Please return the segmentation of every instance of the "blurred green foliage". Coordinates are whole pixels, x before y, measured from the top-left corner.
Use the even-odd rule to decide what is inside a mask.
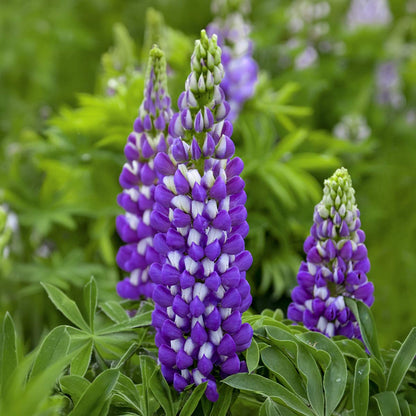
[[[120,211],[115,202],[120,189],[117,179],[124,161],[123,148],[142,97],[144,66],[149,46],[157,39],[166,52],[170,71],[169,88],[174,106],[189,71],[189,60],[194,38],[212,19],[208,2],[185,0],[179,3],[165,0],[120,1],[116,0],[51,2],[44,0],[29,2],[15,0],[0,3],[0,111],[1,163],[0,202],[7,204],[8,216],[17,216],[18,226],[8,238],[8,256],[1,265],[0,316],[11,311],[19,330],[26,334],[28,347],[36,345],[46,329],[60,322],[61,318],[48,303],[39,282],[51,283],[70,292],[77,299],[81,297],[81,287],[94,275],[101,290],[101,301],[118,300],[113,287],[122,276],[114,260],[120,241],[115,233],[114,218]],[[248,276],[254,296],[253,309],[259,312],[266,307],[285,307],[303,254],[302,245],[311,224],[313,207],[320,199],[322,179],[343,164],[351,171],[363,223],[372,267],[369,277],[375,284],[376,301],[373,310],[379,326],[381,345],[389,345],[394,338],[403,339],[416,319],[416,309],[407,295],[416,291],[416,258],[415,169],[416,147],[414,135],[416,120],[416,18],[409,8],[410,1],[390,1],[393,21],[385,26],[348,29],[345,23],[349,0],[332,1],[328,14],[294,32],[291,22],[295,12],[305,4],[324,4],[318,1],[258,0],[253,3],[250,15],[255,45],[254,54],[261,71],[255,95],[246,105],[234,125],[233,135],[237,148],[236,154],[243,158],[250,232],[247,244],[254,256],[254,264]],[[378,70],[383,63],[393,63],[400,80],[394,92],[401,96],[400,105],[379,101]],[[347,115],[359,115],[369,127],[368,138],[335,138],[336,128]],[[299,57],[310,46],[318,54],[310,66],[301,67]],[[149,5],[160,12],[148,11]]]

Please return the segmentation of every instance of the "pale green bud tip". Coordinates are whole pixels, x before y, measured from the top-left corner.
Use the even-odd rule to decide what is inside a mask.
[[[164,52],[156,45],[153,46],[149,53],[149,58],[147,70],[147,82],[149,82],[150,78],[154,78],[154,87],[157,87],[159,83],[161,87],[166,89],[167,78],[166,73],[166,61]]]
[[[324,185],[323,199],[322,201],[325,206],[329,206],[334,205],[338,209],[341,205],[345,205],[346,209],[351,209],[354,204],[355,206],[355,191],[352,186],[352,181],[347,169],[343,167],[336,170],[335,172],[329,179],[325,180]]]

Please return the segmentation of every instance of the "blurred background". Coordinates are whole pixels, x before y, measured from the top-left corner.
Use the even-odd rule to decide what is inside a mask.
[[[254,264],[248,275],[254,299],[253,310],[287,308],[303,253],[302,246],[312,224],[313,207],[321,198],[323,180],[341,165],[350,169],[372,267],[368,277],[374,282],[376,300],[373,308],[383,347],[389,347],[394,339],[402,339],[416,322],[416,307],[412,300],[416,290],[416,0],[286,0],[254,0],[249,9],[245,1],[233,2],[244,8],[243,17],[249,27],[259,74],[254,96],[244,104],[234,123],[235,152],[244,159],[249,225],[248,248],[253,252]],[[169,87],[174,109],[186,78],[194,41],[211,21],[226,17],[216,15],[206,0],[102,0],[53,2],[46,0],[0,2],[0,318],[8,309],[26,338],[28,348],[36,344],[44,332],[61,319],[49,304],[39,282],[50,282],[78,297],[83,284],[94,274],[105,299],[117,299],[114,284],[124,276],[115,263],[115,255],[121,243],[115,231],[115,216],[120,212],[115,199],[121,189],[117,180],[124,162],[123,149],[142,98],[147,53],[155,39],[166,52],[169,68]]]

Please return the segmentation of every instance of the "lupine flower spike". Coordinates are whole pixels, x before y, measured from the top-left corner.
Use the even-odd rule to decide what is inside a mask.
[[[288,309],[288,318],[294,321],[303,322],[308,329],[320,332],[329,337],[337,335],[343,335],[350,338],[361,338],[360,330],[355,318],[345,303],[345,296],[357,299],[371,306],[374,300],[373,294],[374,288],[372,283],[368,281],[366,275],[370,268],[366,246],[364,245],[365,235],[361,228],[360,213],[356,205],[351,179],[346,169],[342,168],[336,171],[333,176],[325,181],[322,201],[315,207],[314,216],[314,222],[311,231],[304,244],[304,250],[307,256],[306,262],[302,262],[297,276],[298,286],[294,288],[291,295],[293,300]]]
[[[241,315],[251,304],[250,288],[245,275],[252,262],[251,254],[245,250],[244,239],[248,232],[246,218],[244,182],[239,176],[243,168],[243,161],[236,157],[232,158],[235,148],[231,139],[232,125],[226,118],[230,108],[219,85],[224,75],[220,49],[215,35],[210,38],[202,31],[200,40],[196,41],[194,52],[191,59],[191,72],[185,84],[185,90],[179,97],[178,104],[180,111],[173,116],[169,128],[170,134],[174,137],[169,156],[161,152],[155,158],[155,167],[164,178],[155,191],[155,208],[151,216],[152,223],[159,230],[154,239],[154,246],[164,259],[162,264],[154,263],[150,269],[150,276],[157,285],[152,296],[156,304],[152,319],[153,325],[156,329],[155,343],[159,349],[159,359],[164,377],[179,391],[192,384],[198,385],[207,381],[206,397],[213,402],[218,399],[215,377],[224,377],[247,369],[238,354],[250,346],[253,331],[249,324],[242,324]]]
[[[232,121],[236,119],[246,101],[253,96],[258,76],[258,66],[252,56],[253,52],[253,43],[249,37],[250,29],[244,18],[244,13],[250,9],[248,1],[217,0],[212,2],[212,8],[214,13],[222,15],[222,17],[217,17],[213,22],[208,25],[207,31],[210,36],[215,33],[218,37],[218,43],[222,50],[222,62],[224,66],[225,74],[221,86],[225,94],[226,99],[229,103],[231,108],[227,118]]]
[[[154,262],[160,260],[159,255],[153,247],[153,238],[155,231],[150,222],[150,214],[153,208],[155,187],[159,180],[158,175],[154,168],[154,157],[159,152],[166,152],[171,139],[167,132],[169,122],[172,116],[171,101],[167,91],[166,64],[163,52],[158,47],[153,47],[150,54],[147,77],[143,101],[139,110],[139,115],[133,126],[134,131],[129,135],[124,151],[127,161],[124,165],[119,180],[121,185],[124,189],[117,199],[119,205],[125,209],[126,213],[117,217],[116,224],[117,230],[121,238],[126,244],[119,249],[117,256],[117,262],[120,268],[129,273],[129,277],[118,283],[117,292],[122,297],[130,299],[137,299],[142,296],[151,298],[154,286],[149,278],[148,273],[149,266]]]

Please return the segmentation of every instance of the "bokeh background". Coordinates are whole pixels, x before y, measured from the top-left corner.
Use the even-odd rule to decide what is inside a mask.
[[[330,0],[254,0],[245,18],[250,24],[255,56],[260,72],[255,94],[246,104],[233,126],[238,155],[244,159],[250,230],[248,245],[255,260],[248,277],[252,287],[254,311],[287,307],[303,253],[301,247],[312,223],[313,206],[320,201],[323,180],[341,165],[350,169],[372,266],[369,277],[374,283],[376,300],[373,308],[382,344],[389,347],[394,339],[403,339],[416,320],[416,134],[416,0]],[[169,66],[169,87],[174,104],[189,72],[189,58],[199,31],[215,18],[207,0],[97,0],[83,1],[13,0],[0,3],[0,202],[2,209],[0,225],[0,318],[9,309],[30,347],[36,345],[43,333],[62,319],[50,306],[39,282],[51,282],[77,297],[83,284],[94,274],[104,298],[116,299],[115,283],[124,276],[115,264],[115,255],[121,243],[115,232],[115,216],[121,212],[115,201],[119,192],[118,177],[124,162],[123,148],[141,100],[148,49],[156,37],[166,52]]]

